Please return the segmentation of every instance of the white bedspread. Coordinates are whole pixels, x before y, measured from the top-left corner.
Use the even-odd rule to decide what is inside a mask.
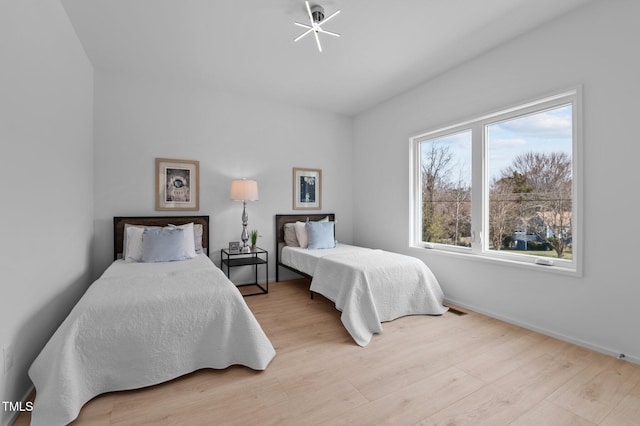
[[[286,246],[282,248],[281,255],[281,262],[286,265],[291,267],[308,275],[313,276],[319,259],[326,256],[341,255],[352,255],[361,252],[368,252],[373,249],[338,243],[335,248],[329,249],[310,249],[298,247],[294,247]]]
[[[111,391],[139,388],[163,382],[202,368],[223,369],[235,363],[263,371],[276,354],[274,349],[237,289],[204,254],[188,261],[157,264],[127,264],[117,260],[87,291],[55,333],[31,366],[29,374],[36,388],[36,399],[32,415],[32,425],[64,425],[76,418],[84,404],[96,395]]]
[[[389,321],[407,315],[418,314],[441,315],[448,310],[442,304],[444,295],[435,277],[429,268],[420,260],[409,256],[378,250],[370,250],[350,254],[328,255],[319,259],[313,275],[310,290],[321,294],[334,302],[338,310],[342,311],[341,321],[358,345],[365,346],[369,343],[373,334],[382,332],[381,322]]]

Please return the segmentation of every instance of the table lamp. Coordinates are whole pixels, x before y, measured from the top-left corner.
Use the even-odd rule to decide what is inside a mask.
[[[248,215],[246,209],[246,201],[255,201],[259,200],[257,180],[238,179],[234,179],[231,183],[230,196],[231,200],[243,202],[242,222],[243,226],[243,230],[241,235],[241,239],[243,243],[241,250],[242,253],[250,253],[250,248],[247,243],[249,236],[247,229],[248,219]]]

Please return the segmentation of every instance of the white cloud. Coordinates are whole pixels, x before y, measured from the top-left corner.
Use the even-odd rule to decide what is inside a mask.
[[[522,138],[531,137],[562,138],[571,137],[572,127],[572,121],[569,109],[565,107],[559,110],[553,110],[535,114],[512,120],[507,121],[494,125],[497,131],[507,132],[511,134],[516,134]]]
[[[528,142],[522,138],[494,138],[490,140],[490,145],[492,149],[510,148],[523,146]]]

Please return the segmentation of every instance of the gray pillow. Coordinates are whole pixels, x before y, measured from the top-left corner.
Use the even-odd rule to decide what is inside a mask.
[[[295,224],[293,223],[288,223],[284,225],[284,240],[286,245],[289,246],[294,247],[298,247],[300,246],[298,242],[295,230]]]

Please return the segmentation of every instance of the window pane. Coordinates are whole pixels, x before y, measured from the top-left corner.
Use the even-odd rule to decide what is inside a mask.
[[[485,126],[488,154],[489,202],[489,235],[488,248],[492,250],[568,259],[572,259],[572,105],[567,105]]]
[[[471,130],[462,132],[420,142],[420,152],[421,224],[421,237],[423,242],[428,242],[470,247],[471,240]]]

